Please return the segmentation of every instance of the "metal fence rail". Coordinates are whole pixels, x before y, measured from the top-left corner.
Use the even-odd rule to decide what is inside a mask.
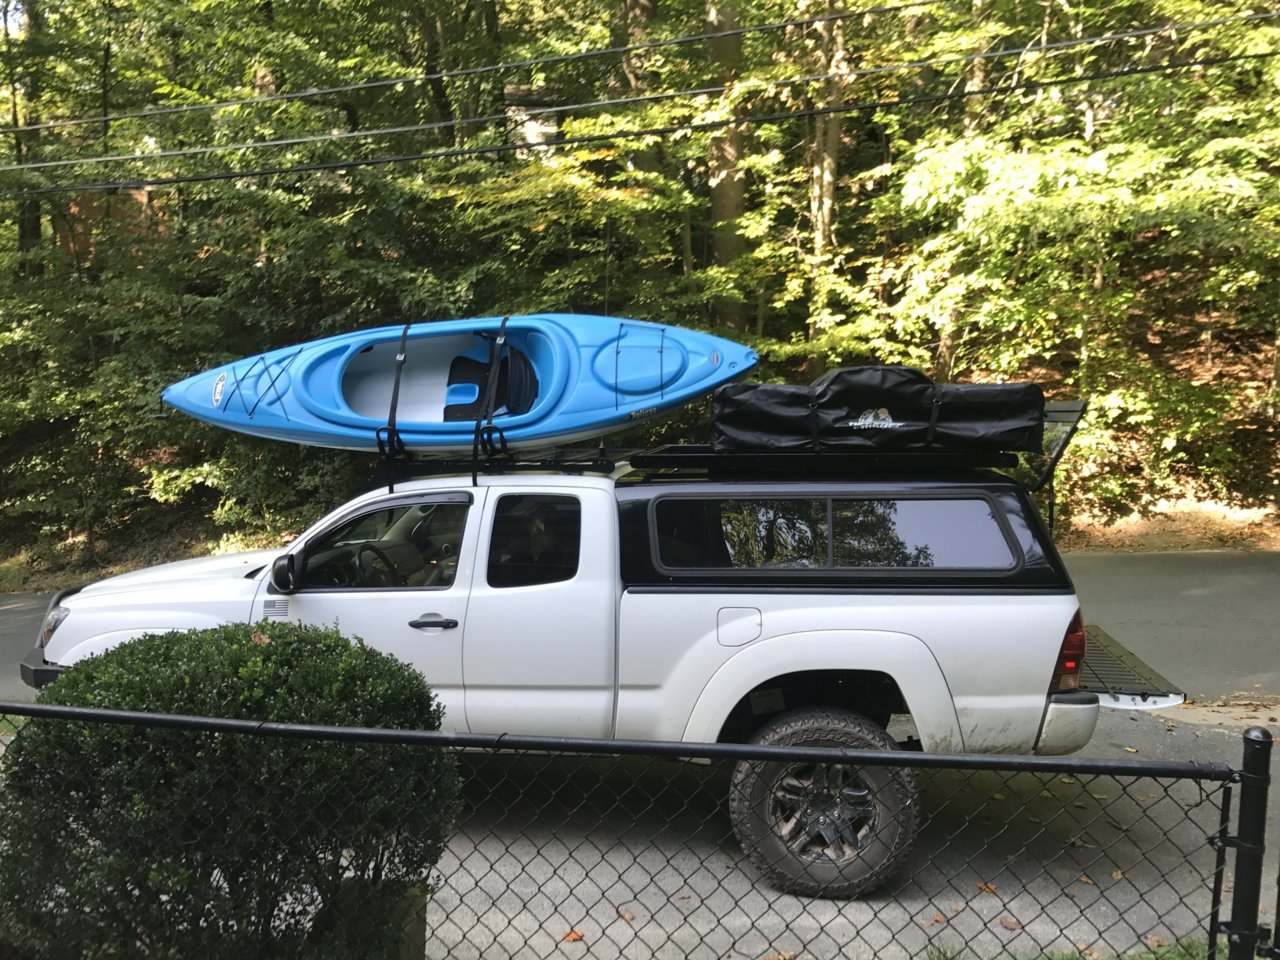
[[[410,900],[396,957],[738,957],[780,960],[837,957],[1000,957],[1160,955],[1175,944],[1198,943],[1201,956],[1218,952],[1218,911],[1235,860],[1242,860],[1240,843],[1226,841],[1236,772],[1225,765],[954,755],[486,736],[299,726],[0,703],[0,745],[21,742],[37,724],[117,724],[131,751],[169,750],[196,760],[212,747],[244,749],[266,737],[280,749],[273,762],[294,767],[318,748],[366,752],[393,771],[403,751],[438,749],[455,756],[461,777],[461,807],[424,899]],[[830,771],[878,769],[918,780],[919,804],[894,816],[915,818],[914,842],[891,877],[855,899],[836,900],[781,892],[761,874],[762,858],[745,855],[728,813],[740,761],[833,786],[832,794],[867,799]],[[284,781],[267,780],[234,790],[236,847],[269,857],[292,837],[254,833],[253,809],[282,804],[298,812],[287,834],[335,836],[326,874],[292,885],[263,924],[293,931],[282,956],[309,956],[339,907],[366,909],[380,887],[352,882],[358,870],[341,831],[371,802],[372,784],[305,781],[283,797]],[[123,851],[155,865],[187,860],[201,865],[204,896],[217,897],[231,867],[201,861],[200,848],[225,849],[226,811],[193,796],[189,815],[167,836],[147,836],[144,850]],[[109,768],[92,768],[76,757],[49,788],[86,792],[123,789]],[[180,789],[182,770],[169,782],[131,785],[136,793]],[[140,910],[146,891],[128,890]],[[0,954],[4,945],[4,913],[0,911]],[[11,764],[0,757],[0,778]]]

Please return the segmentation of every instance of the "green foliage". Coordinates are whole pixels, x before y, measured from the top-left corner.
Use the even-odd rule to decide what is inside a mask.
[[[453,756],[436,748],[287,739],[39,719],[25,723],[5,752],[0,775],[0,903],[0,942],[7,935],[41,957],[368,957],[396,957],[405,898],[431,891],[432,875],[456,813],[459,781]],[[78,665],[40,694],[43,703],[280,722],[438,730],[443,711],[416,670],[342,636],[336,629],[264,622],[145,637]]]
[[[1094,411],[1064,469],[1070,509],[1119,514],[1173,492],[1273,500],[1278,464],[1258,443],[1238,448],[1275,419],[1280,181],[1276,180],[1280,31],[1270,20],[1158,32],[1136,40],[1053,46],[1116,31],[1237,16],[1239,8],[1219,1],[1038,3],[946,5],[743,36],[740,61],[730,69],[697,43],[305,98],[9,134],[9,164],[115,155],[139,159],[0,173],[0,191],[109,179],[217,173],[501,144],[515,137],[529,108],[560,137],[583,137],[857,103],[832,132],[814,117],[742,124],[740,212],[730,218],[744,252],[722,263],[711,206],[726,179],[714,160],[721,127],[588,144],[167,186],[143,192],[53,194],[0,204],[0,539],[83,543],[83,553],[178,510],[205,513],[223,530],[278,534],[345,497],[369,459],[246,441],[180,417],[153,418],[165,384],[231,358],[340,331],[420,320],[544,310],[605,312],[710,329],[749,340],[767,360],[762,378],[802,381],[832,364],[909,362],[943,379],[1035,378],[1056,394],[1088,397]],[[704,2],[602,4],[597,0],[398,4],[395,15],[369,0],[326,3],[0,1],[9,24],[0,64],[0,114],[25,122],[235,100],[688,36],[706,30]],[[810,15],[814,8],[788,0],[737,0],[731,11],[746,25]],[[335,132],[358,137],[165,158],[157,152],[310,137]],[[1255,58],[1112,78],[1094,75],[1243,56]],[[928,60],[929,66],[826,79],[843,65],[875,69]],[[976,51],[1020,50],[1020,56],[965,60]],[[424,131],[365,135],[418,123],[437,125]],[[994,94],[937,100],[969,88]]]

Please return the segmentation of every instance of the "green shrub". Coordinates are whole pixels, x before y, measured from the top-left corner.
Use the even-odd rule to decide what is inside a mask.
[[[7,938],[37,956],[54,958],[145,957],[183,958],[395,957],[405,902],[433,888],[432,875],[456,813],[459,782],[453,755],[438,748],[293,739],[42,719],[25,724],[3,756],[0,780],[0,945]],[[264,622],[143,638],[76,666],[40,696],[45,703],[326,725],[438,729],[443,712],[420,674],[395,659],[348,640],[335,629]]]

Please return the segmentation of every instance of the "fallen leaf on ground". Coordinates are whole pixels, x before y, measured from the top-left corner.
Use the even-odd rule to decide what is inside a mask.
[[[1166,941],[1161,937],[1157,935],[1152,934],[1144,937],[1143,940],[1148,949],[1155,950],[1166,945]]]
[[[578,930],[571,930],[562,938],[563,942],[576,942],[584,940],[584,934]]]
[[[919,924],[923,927],[927,927],[936,924],[946,923],[947,919],[945,916],[940,913],[936,913],[929,917],[923,917],[918,920]]]
[[[633,913],[629,910],[623,907],[618,907],[617,912],[618,916],[628,922],[633,921],[635,918]]]
[[[1125,752],[1132,753],[1137,753],[1139,749],[1129,746],[1124,747]]]
[[[1004,800],[1007,798],[1002,794],[998,792],[992,795],[993,799],[1000,800]]]
[[[769,954],[762,958],[762,960],[795,960],[797,953],[793,951],[784,951],[776,954]]]
[[[1123,872],[1119,869],[1112,871],[1111,875],[1113,880],[1122,880],[1124,876]]]
[[[978,882],[977,887],[982,891],[988,893],[996,893],[997,889],[996,884],[989,882]]]
[[[1078,883],[1079,882],[1090,885],[1094,885],[1094,881],[1086,874],[1082,874],[1078,879]]]
[[[1079,950],[1080,954],[1088,960],[1101,960],[1101,955],[1095,950],[1089,947],[1081,947]]]
[[[1059,778],[1061,783],[1068,784],[1074,784],[1078,782],[1075,778],[1068,776],[1063,776]]]
[[[1022,928],[1022,926],[1020,922],[1013,918],[1008,916],[1002,916],[1000,920],[1001,926],[1008,930],[1018,930]]]

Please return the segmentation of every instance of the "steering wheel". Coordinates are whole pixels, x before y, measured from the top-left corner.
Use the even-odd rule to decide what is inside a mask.
[[[361,585],[367,587],[377,587],[396,586],[399,578],[394,563],[384,550],[371,542],[365,542],[357,549],[356,562],[358,578]],[[380,569],[366,559],[366,554],[372,554],[374,559],[385,569]]]

